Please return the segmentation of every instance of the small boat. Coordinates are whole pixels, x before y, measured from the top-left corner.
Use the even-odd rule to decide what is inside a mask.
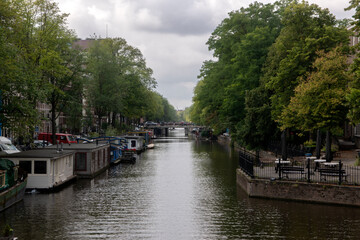
[[[125,163],[130,163],[134,164],[136,161],[135,153],[133,151],[129,151],[125,150],[124,152],[123,150],[123,154],[121,158],[120,162]]]
[[[152,149],[156,146],[152,143],[151,143],[147,145],[147,149]]]
[[[27,183],[27,178],[26,173],[22,174],[19,174],[18,168],[11,160],[7,159],[0,159],[0,212],[8,208],[23,199]]]

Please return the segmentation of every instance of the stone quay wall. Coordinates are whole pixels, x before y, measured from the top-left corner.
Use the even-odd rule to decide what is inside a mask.
[[[237,169],[237,184],[251,197],[265,198],[300,201],[317,203],[321,203],[354,206],[360,207],[360,187],[356,186],[335,185],[323,183],[313,183],[265,179],[253,179],[244,173],[241,169]]]

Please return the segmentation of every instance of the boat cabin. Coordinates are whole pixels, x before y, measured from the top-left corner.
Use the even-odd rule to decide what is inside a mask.
[[[12,160],[0,158],[0,212],[20,201],[23,199],[26,187],[27,181],[26,174],[22,174],[17,165],[16,166]]]
[[[104,171],[110,166],[110,143],[90,143],[84,144],[80,143],[78,144],[70,144],[72,145],[65,144],[62,146],[53,145],[44,149],[58,149],[71,150],[75,152],[74,163],[74,174],[81,178],[92,178]]]
[[[123,136],[123,138],[127,139],[127,151],[133,151],[139,154],[140,153],[145,150],[145,138],[142,136],[132,136],[126,135],[128,136]]]
[[[11,160],[23,170],[27,173],[28,179],[27,185],[26,189],[52,190],[61,186],[76,178],[74,174],[73,164],[74,160],[74,151],[57,151],[54,149],[48,149],[39,149],[26,151],[12,154],[6,157]]]

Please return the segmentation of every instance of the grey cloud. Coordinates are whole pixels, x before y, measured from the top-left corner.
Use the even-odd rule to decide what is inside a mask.
[[[175,1],[149,1],[146,0],[142,1],[136,1],[136,9],[148,9],[150,14],[158,17],[161,21],[161,26],[154,28],[148,24],[144,25],[138,24],[136,27],[140,30],[152,32],[162,32],[184,35],[197,35],[212,32],[214,24],[213,13],[210,6],[206,5],[205,1],[195,1],[191,0]]]

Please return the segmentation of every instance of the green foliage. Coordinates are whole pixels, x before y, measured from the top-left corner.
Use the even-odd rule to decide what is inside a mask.
[[[348,71],[347,56],[342,53],[338,47],[328,53],[322,51],[317,53],[319,56],[313,64],[314,71],[308,74],[307,79],[303,79],[295,89],[295,95],[291,99],[290,104],[286,107],[282,113],[279,121],[281,125],[282,129],[293,127],[303,131],[312,131],[316,129],[330,129],[335,132],[342,124],[345,120],[347,110],[345,97],[347,93],[347,86],[351,80],[351,76]]]
[[[346,87],[352,83],[352,89],[347,101],[352,102],[354,120],[360,111],[356,109],[360,86],[360,82],[355,84],[346,72],[347,66],[344,61],[345,57],[349,52],[348,41],[350,33],[347,29],[349,20],[338,20],[326,9],[322,9],[318,6],[304,1],[277,1],[273,4],[263,4],[255,2],[248,7],[230,13],[228,18],[224,19],[208,40],[209,49],[214,51],[215,60],[204,62],[199,76],[200,80],[194,90],[193,104],[189,110],[191,121],[210,126],[218,132],[230,127],[233,139],[250,148],[263,148],[267,146],[269,139],[280,135],[279,130],[287,127],[304,131],[311,131],[318,128],[331,128],[333,133],[339,133],[339,128],[345,120],[347,108],[345,96],[347,92]],[[340,46],[336,51],[327,56],[336,46]]]
[[[289,103],[290,99],[294,94],[294,90],[299,83],[300,79],[308,72],[312,72],[312,64],[317,56],[317,51],[322,50],[326,52],[343,43],[345,47],[348,43],[349,32],[343,27],[339,27],[335,18],[327,9],[322,9],[314,4],[309,5],[306,1],[302,3],[292,3],[286,8],[282,19],[283,27],[279,36],[271,48],[268,56],[263,79],[267,88],[273,92],[271,97],[272,107],[272,115],[274,120],[278,120],[283,110]]]
[[[92,138],[94,138],[99,137],[99,133],[95,132],[89,132],[89,136]]]
[[[360,89],[355,88],[351,88],[349,91],[348,96],[347,94],[346,99],[349,105],[349,111],[347,116],[350,121],[355,124],[356,124],[360,123]]]
[[[246,115],[243,122],[239,122],[237,126],[237,130],[233,137],[235,137],[237,141],[251,149],[266,148],[270,139],[277,134],[277,128],[275,123],[271,119],[271,107],[269,98],[270,94],[263,86],[259,87],[251,90],[246,93]]]
[[[107,127],[105,134],[107,136],[115,136],[119,135],[117,129],[113,128],[111,125]]]
[[[3,237],[9,237],[13,234],[13,230],[10,226],[9,224],[6,224],[3,230]]]
[[[193,100],[194,104],[190,111],[191,121],[210,126],[217,132],[221,132],[228,128],[235,134],[240,127],[242,122],[246,115],[245,104],[246,91],[258,87],[262,69],[265,62],[269,47],[273,44],[281,29],[280,14],[281,10],[286,2],[271,4],[264,4],[256,2],[248,7],[229,13],[229,17],[223,20],[221,24],[214,31],[208,41],[209,49],[214,51],[214,56],[218,59],[215,61],[205,61],[201,69],[200,80],[195,88]]]
[[[94,40],[92,45],[88,53],[88,60],[87,69],[89,73],[87,97],[89,104],[94,110],[98,118],[98,125],[101,125],[101,120],[103,116],[107,116],[111,113],[115,116],[118,114],[124,115],[130,118],[139,118],[144,115],[146,110],[150,106],[151,100],[151,90],[156,84],[155,80],[151,77],[152,73],[151,69],[146,67],[144,58],[139,50],[127,44],[125,40],[121,38],[116,38],[112,39],[109,38],[105,39]]]
[[[1,64],[0,71],[0,87],[3,104],[0,112],[0,116],[3,126],[11,130],[14,135],[20,135],[26,138],[31,138],[34,128],[40,119],[39,114],[36,109],[36,103],[50,103],[52,112],[60,112],[65,104],[67,94],[66,90],[70,83],[74,83],[79,77],[76,73],[81,65],[75,64],[74,59],[78,59],[78,55],[74,54],[70,47],[75,35],[71,30],[67,29],[66,22],[67,14],[61,14],[57,4],[47,0],[30,1],[20,0],[1,1],[0,8],[1,13],[0,30],[0,60]],[[56,129],[55,122],[58,115],[52,114],[53,129]]]
[[[316,147],[316,142],[311,139],[307,141],[306,141],[303,143],[305,147]]]

